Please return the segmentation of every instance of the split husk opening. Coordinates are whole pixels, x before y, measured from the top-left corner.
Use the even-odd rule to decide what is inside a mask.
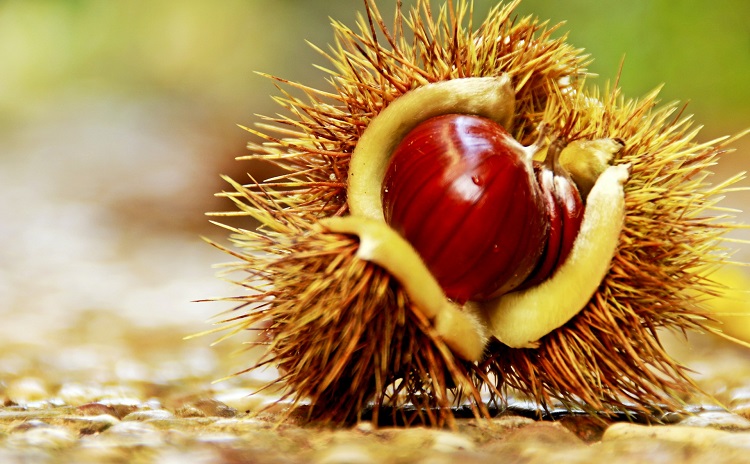
[[[657,90],[637,100],[623,97],[616,85],[599,90],[586,80],[587,55],[568,44],[555,26],[513,13],[518,1],[497,6],[482,23],[471,17],[470,2],[455,0],[434,11],[426,0],[402,11],[390,27],[370,0],[355,29],[334,21],[334,46],[318,50],[326,60],[331,88],[322,90],[277,78],[284,115],[264,118],[251,132],[258,141],[250,143],[248,158],[273,164],[282,172],[273,179],[243,182],[227,179],[230,190],[221,194],[232,200],[237,210],[213,216],[242,216],[261,226],[256,231],[226,226],[231,234],[230,245],[215,244],[236,259],[227,268],[243,293],[229,300],[237,307],[219,322],[229,339],[250,337],[262,328],[264,353],[254,367],[270,365],[280,368],[279,382],[294,407],[304,407],[308,419],[347,424],[369,409],[377,420],[380,410],[396,413],[405,423],[454,424],[453,406],[468,403],[476,417],[489,417],[488,404],[502,404],[509,394],[528,396],[544,411],[559,406],[600,415],[625,413],[653,415],[682,408],[684,399],[698,389],[684,368],[666,352],[659,339],[660,331],[714,330],[707,325],[709,316],[698,295],[712,295],[719,290],[709,277],[711,270],[730,259],[722,237],[733,228],[732,218],[717,214],[719,198],[741,180],[742,174],[713,185],[710,169],[729,148],[730,138],[696,143],[697,130],[677,105],[660,106]],[[506,73],[511,75],[517,103],[510,132],[523,144],[530,145],[541,122],[571,140],[615,139],[624,142],[613,163],[630,163],[630,176],[625,186],[625,220],[615,257],[597,292],[575,318],[542,339],[537,349],[511,349],[495,341],[479,363],[462,362],[449,349],[393,277],[377,265],[357,258],[357,237],[329,232],[319,224],[322,218],[348,214],[346,182],[351,154],[369,121],[401,95],[426,83],[471,76],[496,76]]]

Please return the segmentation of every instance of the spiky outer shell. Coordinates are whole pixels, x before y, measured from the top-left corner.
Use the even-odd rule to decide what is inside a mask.
[[[657,91],[639,100],[624,99],[616,87],[602,92],[583,85],[587,56],[552,34],[555,29],[530,17],[512,17],[517,1],[496,7],[474,30],[468,1],[453,0],[434,12],[426,0],[397,15],[394,26],[388,28],[373,1],[369,0],[356,31],[334,21],[335,46],[322,54],[329,60],[332,90],[320,90],[277,78],[284,95],[277,99],[289,115],[267,119],[252,131],[262,142],[250,144],[250,159],[266,160],[283,170],[279,177],[244,185],[228,179],[234,191],[224,194],[235,202],[238,210],[220,215],[252,217],[262,225],[257,231],[229,227],[234,247],[220,247],[239,259],[230,269],[247,273],[238,283],[247,289],[232,317],[223,321],[230,335],[261,327],[269,335],[259,365],[278,365],[282,382],[297,407],[309,399],[309,418],[342,423],[357,418],[364,408],[414,404],[425,421],[439,426],[453,419],[449,406],[469,399],[476,415],[487,415],[478,391],[486,387],[492,399],[501,399],[510,388],[526,394],[545,408],[558,404],[602,414],[618,410],[641,412],[679,408],[679,396],[695,388],[682,366],[666,353],[659,342],[658,329],[705,329],[706,316],[695,295],[714,291],[706,271],[725,260],[720,238],[731,226],[709,215],[717,200],[739,177],[711,187],[708,169],[726,149],[727,139],[701,145],[693,141],[697,133],[676,106],[657,107]],[[538,349],[512,349],[492,343],[482,363],[460,362],[413,307],[397,282],[377,265],[356,259],[357,237],[326,232],[317,222],[324,217],[347,214],[346,180],[351,153],[368,122],[400,95],[426,83],[472,76],[495,76],[504,73],[512,76],[517,102],[511,133],[521,142],[530,144],[541,121],[569,140],[615,138],[625,143],[613,163],[630,163],[632,172],[626,186],[626,219],[612,267],[588,305],[570,322],[542,339]]]

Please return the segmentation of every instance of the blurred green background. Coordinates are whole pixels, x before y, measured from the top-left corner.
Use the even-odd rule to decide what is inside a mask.
[[[38,115],[60,98],[74,94],[111,94],[134,99],[167,99],[179,104],[187,102],[224,115],[235,122],[251,119],[251,112],[267,106],[270,86],[251,72],[259,70],[309,82],[321,80],[310,64],[322,61],[303,41],[324,45],[331,37],[329,16],[351,24],[356,12],[362,10],[362,1],[286,0],[222,0],[216,1],[178,0],[5,0],[0,3],[0,115],[5,126]],[[525,0],[517,11],[523,14],[535,14],[554,23],[564,21],[572,44],[586,49],[596,59],[591,69],[606,79],[615,76],[622,57],[626,59],[621,83],[627,95],[639,95],[663,82],[668,84],[663,93],[666,99],[692,100],[691,107],[701,120],[723,118],[734,127],[743,127],[730,121],[747,117],[750,94],[747,78],[750,67],[750,2],[739,0],[696,1],[638,0],[627,2],[611,0]],[[495,1],[475,0],[476,17],[482,18]],[[379,1],[388,18],[393,10],[394,1]]]
[[[53,328],[76,325],[75,313],[106,309],[144,325],[183,320],[196,327],[216,309],[189,303],[192,299],[231,293],[216,283],[209,265],[226,259],[199,240],[198,234],[225,235],[209,225],[202,213],[223,207],[212,195],[223,188],[219,173],[241,176],[247,166],[232,159],[243,154],[248,135],[235,125],[256,122],[255,113],[272,114],[277,111],[269,95],[276,93],[272,83],[252,72],[256,70],[323,87],[325,77],[311,65],[326,63],[304,41],[325,45],[332,39],[329,16],[353,25],[356,11],[363,11],[362,1],[326,0],[1,0],[0,5],[0,229],[2,270],[0,274],[0,314],[10,314],[0,336],[24,338],[24,331],[42,318]],[[588,51],[595,60],[590,69],[599,75],[598,83],[614,79],[624,57],[621,85],[626,96],[639,96],[664,82],[663,101],[690,101],[689,109],[705,127],[701,141],[750,128],[750,27],[750,3],[746,0],[685,1],[649,0],[575,0],[569,1],[525,0],[518,12],[565,23],[571,43]],[[747,139],[738,145],[744,152],[727,159],[720,171],[728,173],[749,167]],[[495,1],[475,0],[475,16],[481,20]],[[382,11],[390,18],[396,1],[379,1]]]

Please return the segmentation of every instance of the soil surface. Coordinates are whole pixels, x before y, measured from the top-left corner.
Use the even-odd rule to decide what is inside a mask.
[[[533,404],[510,400],[511,409],[498,412],[492,420],[460,419],[456,430],[438,430],[421,427],[376,427],[367,421],[346,429],[332,429],[304,423],[294,416],[279,422],[284,405],[258,412],[276,400],[272,393],[252,393],[274,375],[270,371],[214,382],[252,364],[246,353],[235,353],[239,339],[211,347],[212,335],[184,341],[184,336],[211,328],[205,321],[227,307],[217,303],[192,303],[199,298],[234,295],[238,290],[215,279],[211,265],[228,259],[201,241],[198,235],[216,233],[194,218],[217,205],[206,201],[215,189],[207,178],[218,179],[219,167],[204,155],[217,150],[216,142],[201,130],[204,121],[183,120],[182,125],[165,127],[161,120],[177,120],[172,110],[150,105],[98,101],[61,103],[60,111],[78,116],[67,119],[54,117],[18,128],[0,140],[2,198],[0,296],[0,462],[192,462],[445,463],[544,462],[747,462],[750,451],[750,350],[707,336],[694,336],[687,341],[665,337],[670,350],[694,370],[698,383],[724,407],[704,397],[689,398],[685,413],[667,416],[665,425],[652,426],[624,421],[598,421],[586,416],[559,414],[552,420],[534,420]]]
[[[692,398],[686,412],[665,417],[665,424],[650,426],[623,420],[605,421],[581,415],[559,413],[549,420],[533,420],[533,405],[511,400],[509,409],[489,420],[459,419],[456,430],[439,430],[422,427],[376,427],[367,421],[340,430],[306,423],[297,416],[278,421],[284,405],[260,411],[276,398],[271,394],[252,394],[266,379],[263,373],[211,383],[234,367],[231,353],[208,347],[208,340],[180,341],[180,328],[159,327],[147,330],[119,319],[103,321],[101,315],[85,314],[73,330],[61,338],[33,344],[2,345],[0,353],[0,400],[0,462],[212,462],[423,463],[460,462],[475,463],[520,462],[745,462],[750,448],[750,376],[747,351],[710,339],[697,340],[681,354],[700,370],[699,383],[727,407],[722,408],[702,397]],[[82,345],[75,342],[84,337],[90,340]]]

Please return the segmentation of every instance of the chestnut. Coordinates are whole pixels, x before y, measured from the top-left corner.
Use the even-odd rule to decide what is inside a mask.
[[[394,149],[381,187],[385,221],[414,246],[449,298],[461,303],[471,300],[485,300],[507,293],[522,284],[536,267],[547,242],[549,223],[549,209],[535,175],[532,159],[535,150],[523,147],[499,124],[487,118],[463,114],[448,114],[431,118],[417,125]]]
[[[332,232],[359,236],[358,258],[381,265],[401,283],[415,306],[431,322],[436,331],[455,354],[465,360],[479,361],[491,336],[514,349],[536,347],[539,339],[567,322],[585,306],[605,276],[616,250],[624,218],[624,185],[628,178],[629,165],[609,165],[622,144],[611,139],[583,140],[569,143],[553,140],[542,163],[531,161],[540,144],[523,147],[501,128],[511,125],[514,96],[510,79],[505,75],[491,78],[465,78],[426,84],[396,99],[375,117],[361,136],[351,158],[348,179],[349,216],[325,218],[320,225]],[[536,257],[536,263],[514,269],[507,281],[491,281],[499,275],[476,276],[481,285],[469,283],[452,294],[437,278],[435,264],[429,269],[418,239],[415,243],[403,237],[404,224],[393,223],[400,207],[411,209],[409,200],[402,207],[400,196],[432,195],[433,200],[418,200],[421,208],[443,220],[445,215],[436,206],[444,198],[438,194],[456,174],[454,168],[464,169],[480,198],[494,189],[481,175],[492,173],[509,178],[516,189],[534,193],[520,199],[530,204],[536,215],[527,221],[544,223],[542,238],[529,248]],[[507,172],[484,164],[492,156],[480,149],[481,155],[461,155],[430,140],[439,136],[438,131],[416,129],[431,119],[441,120],[472,121],[467,127],[500,126],[486,131],[494,141],[481,140],[477,145],[500,145],[492,150],[504,153]],[[439,162],[424,156],[417,166],[402,165],[400,150],[412,138],[420,139],[437,150]],[[475,224],[469,231],[484,236],[483,221],[471,219],[478,202],[468,208],[462,220],[453,220],[453,225]],[[515,210],[516,192],[511,189],[507,196],[497,195],[502,207]],[[414,228],[422,227],[428,242],[434,241],[429,224],[416,220]],[[463,265],[467,273],[476,271],[456,255],[456,266]],[[582,195],[576,195],[578,182],[586,183]],[[399,176],[420,180],[416,183],[399,181]],[[516,226],[523,229],[526,218],[519,216]],[[521,281],[520,274],[526,279],[512,291],[505,290]],[[442,238],[455,243],[450,230]],[[456,212],[456,201],[446,203]],[[442,247],[427,243],[440,253]],[[539,268],[549,262],[547,271]],[[481,253],[472,256],[482,261]],[[386,209],[390,218],[386,224]]]

